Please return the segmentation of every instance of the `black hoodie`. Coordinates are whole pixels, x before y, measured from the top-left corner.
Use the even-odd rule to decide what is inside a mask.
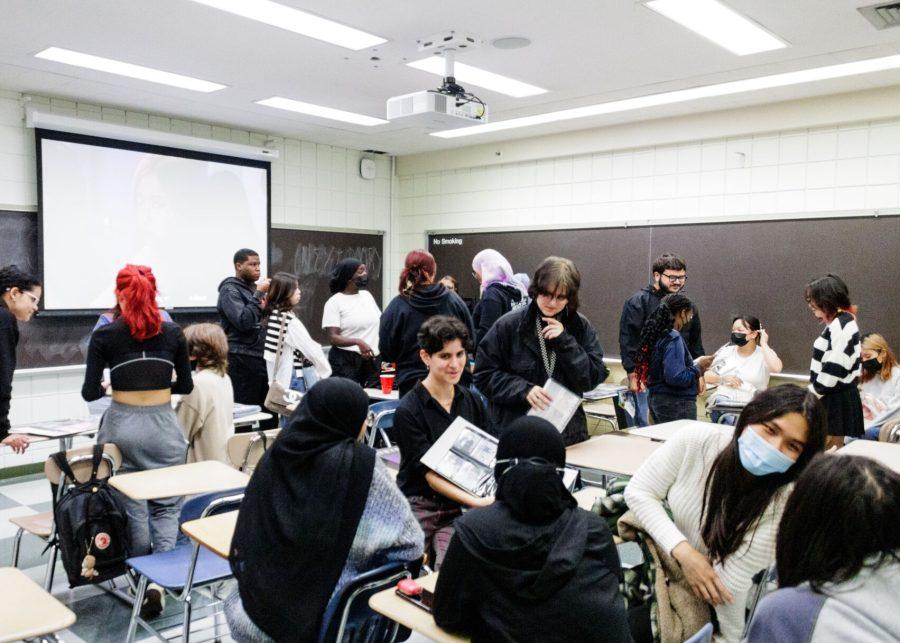
[[[12,382],[17,362],[16,348],[19,340],[19,332],[17,319],[8,309],[4,302],[0,299],[0,441],[8,436],[10,427],[9,414],[12,395]]]
[[[435,593],[434,616],[436,623],[447,630],[471,635],[472,643],[501,641],[570,642],[631,642],[624,601],[619,591],[622,572],[610,529],[600,517],[576,507],[567,509],[547,524],[529,524],[517,519],[506,502],[499,501],[488,507],[469,511],[455,522],[455,532],[442,565]]]
[[[217,307],[223,329],[227,336],[229,353],[256,356],[262,359],[264,347],[264,335],[260,324],[263,314],[260,294],[255,289],[255,285],[234,277],[228,277],[221,282],[218,288],[219,293]]]
[[[462,299],[439,283],[414,290],[409,297],[397,296],[389,304],[382,314],[380,322],[379,345],[382,362],[397,362],[396,385],[402,392],[411,389],[413,385],[427,375],[427,370],[419,355],[418,333],[421,326],[426,320],[435,315],[446,315],[458,318],[465,323],[474,342],[475,334],[471,314]]]
[[[511,285],[499,283],[495,283],[488,286],[484,291],[481,299],[476,305],[473,312],[473,321],[476,331],[476,344],[480,342],[497,320],[508,312],[528,303],[519,289]]]

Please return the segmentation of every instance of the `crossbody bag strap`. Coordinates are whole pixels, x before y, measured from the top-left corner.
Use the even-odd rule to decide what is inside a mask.
[[[279,333],[276,346],[275,357],[274,371],[277,377],[277,375],[284,351],[284,337],[286,328],[286,314],[282,312],[279,315]]]

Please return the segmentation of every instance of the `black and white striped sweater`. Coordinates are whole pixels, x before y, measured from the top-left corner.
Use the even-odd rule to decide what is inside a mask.
[[[860,334],[855,317],[847,312],[840,312],[826,327],[820,336],[815,340],[810,368],[810,390],[820,396],[842,385],[851,385],[855,383],[859,373],[861,351]]]

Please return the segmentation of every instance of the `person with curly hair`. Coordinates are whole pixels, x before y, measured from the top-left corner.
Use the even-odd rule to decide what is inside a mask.
[[[649,391],[649,406],[656,424],[682,419],[696,419],[696,396],[702,389],[703,383],[702,376],[712,363],[712,356],[702,356],[694,363],[685,341],[680,332],[682,328],[692,320],[694,313],[693,303],[683,294],[675,293],[664,297],[656,311],[647,319],[641,331],[641,338],[637,350],[632,354],[638,386]]]

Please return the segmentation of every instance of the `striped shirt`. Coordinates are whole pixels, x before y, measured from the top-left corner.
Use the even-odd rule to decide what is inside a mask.
[[[268,319],[266,327],[264,354],[265,359],[274,361],[276,357],[276,353],[282,317],[284,317],[284,338],[283,359],[291,350],[288,339],[288,330],[292,320],[297,320],[296,315],[291,311],[284,312],[278,311],[273,311]],[[302,369],[304,366],[304,355],[299,349],[293,349],[292,353],[293,361],[293,365],[295,369]]]
[[[303,368],[304,364],[311,362],[319,379],[330,377],[332,370],[320,344],[313,339],[301,321],[290,311],[283,312],[273,311],[266,324],[264,355],[270,382],[276,380],[286,389],[290,387],[292,376]],[[279,330],[282,319],[284,319],[284,346],[281,360],[276,370],[276,351],[278,343]]]
[[[669,553],[681,542],[686,541],[700,553],[707,554],[708,550],[701,536],[701,517],[705,484],[715,458],[732,440],[733,430],[707,425],[684,428],[650,456],[632,478],[624,492],[626,503],[661,549]],[[713,566],[723,583],[734,594],[735,602],[715,607],[723,641],[739,641],[744,627],[746,603],[754,574],[774,563],[776,530],[792,485],[787,485],[778,491],[753,529],[749,530],[737,550],[723,562]],[[665,500],[672,512],[670,517],[663,505]]]
[[[821,397],[830,391],[843,385],[851,385],[855,383],[859,373],[861,354],[860,332],[855,317],[848,312],[840,312],[826,327],[820,336],[815,340],[810,368],[810,381],[809,390]]]

